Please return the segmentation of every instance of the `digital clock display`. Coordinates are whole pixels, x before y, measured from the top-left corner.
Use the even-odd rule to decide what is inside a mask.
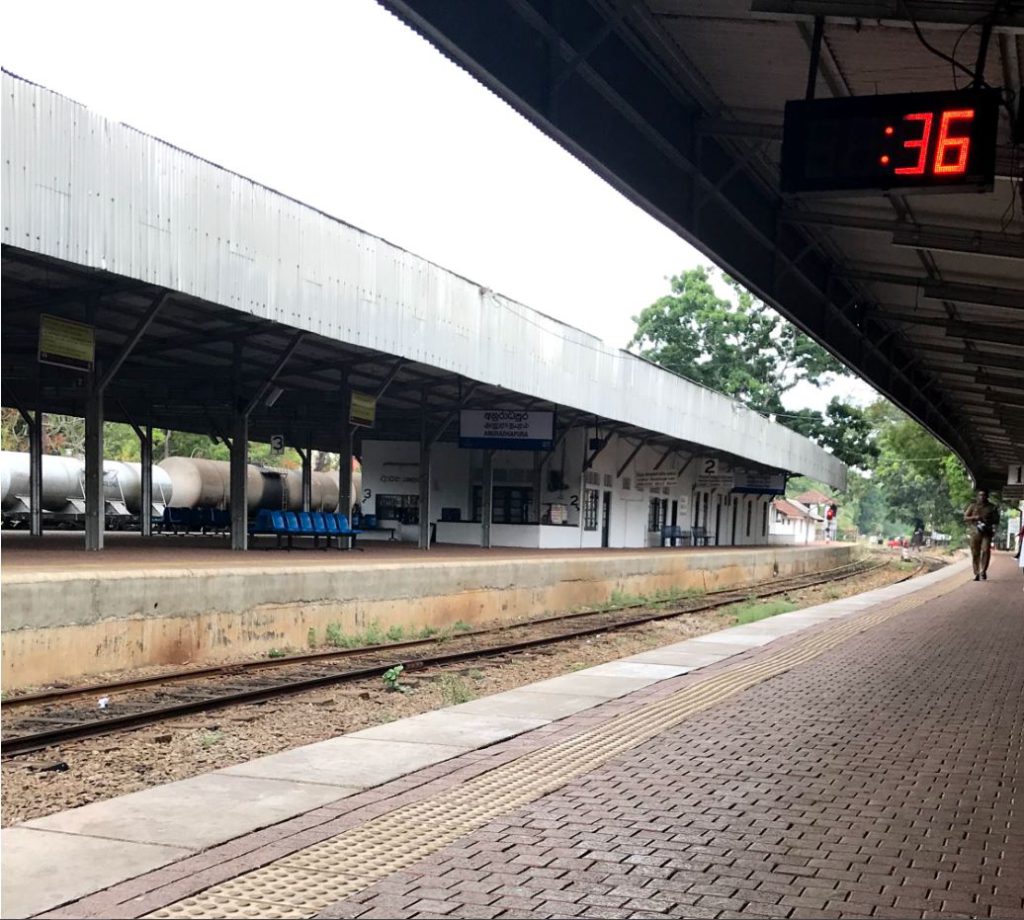
[[[979,89],[962,91],[795,101],[786,103],[782,163],[782,191],[788,193],[885,191],[890,189],[953,190],[990,190],[993,183],[1000,97],[997,90]]]

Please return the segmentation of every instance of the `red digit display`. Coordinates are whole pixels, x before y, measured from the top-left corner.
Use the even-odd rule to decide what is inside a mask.
[[[919,152],[917,160],[912,166],[898,167],[894,169],[895,174],[908,175],[921,175],[925,173],[928,147],[933,120],[932,112],[920,112],[905,115],[903,120],[908,122],[917,121],[922,122],[921,137],[904,141],[903,146],[910,151],[917,148]]]
[[[950,110],[942,112],[934,160],[933,172],[937,175],[958,175],[966,172],[970,147],[970,136],[949,136],[950,124],[955,121],[972,121],[975,114],[974,109],[963,109],[961,110]],[[948,162],[947,151],[954,150],[957,158],[952,162]]]
[[[992,191],[994,183],[1000,105],[1004,104],[1000,90],[974,87],[962,90],[788,101],[786,107],[781,168],[781,189],[784,194],[876,193],[892,190],[950,192],[969,190]]]

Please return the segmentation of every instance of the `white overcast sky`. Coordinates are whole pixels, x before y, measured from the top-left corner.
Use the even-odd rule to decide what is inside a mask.
[[[101,114],[147,132],[298,199],[532,307],[624,347],[634,328],[631,317],[668,291],[668,277],[704,261],[692,247],[626,199],[372,0],[278,3],[178,2],[171,4],[33,1],[5,6],[3,65],[12,72],[64,94]],[[834,388],[821,392],[808,385],[787,394],[787,406],[822,408]],[[853,396],[871,398],[867,386],[855,386]]]

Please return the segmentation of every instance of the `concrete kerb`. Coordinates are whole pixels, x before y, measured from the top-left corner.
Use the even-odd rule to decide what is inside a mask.
[[[785,576],[848,562],[857,548],[845,545],[832,547],[727,549],[710,552],[622,552],[609,556],[590,555],[541,558],[451,559],[424,561],[267,566],[168,569],[119,567],[117,572],[82,570],[75,573],[5,573],[3,584],[3,680],[6,687],[19,688],[124,668],[217,661],[241,655],[256,655],[277,648],[303,648],[333,627],[351,635],[370,628],[443,628],[459,621],[470,624],[526,618],[544,610],[564,610],[606,602],[615,591],[641,596],[669,589],[722,587],[771,578],[774,567]]]

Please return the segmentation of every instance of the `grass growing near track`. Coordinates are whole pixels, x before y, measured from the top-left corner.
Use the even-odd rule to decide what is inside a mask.
[[[797,609],[799,605],[785,598],[760,602],[752,602],[731,607],[728,612],[734,616],[737,625],[749,623]]]

